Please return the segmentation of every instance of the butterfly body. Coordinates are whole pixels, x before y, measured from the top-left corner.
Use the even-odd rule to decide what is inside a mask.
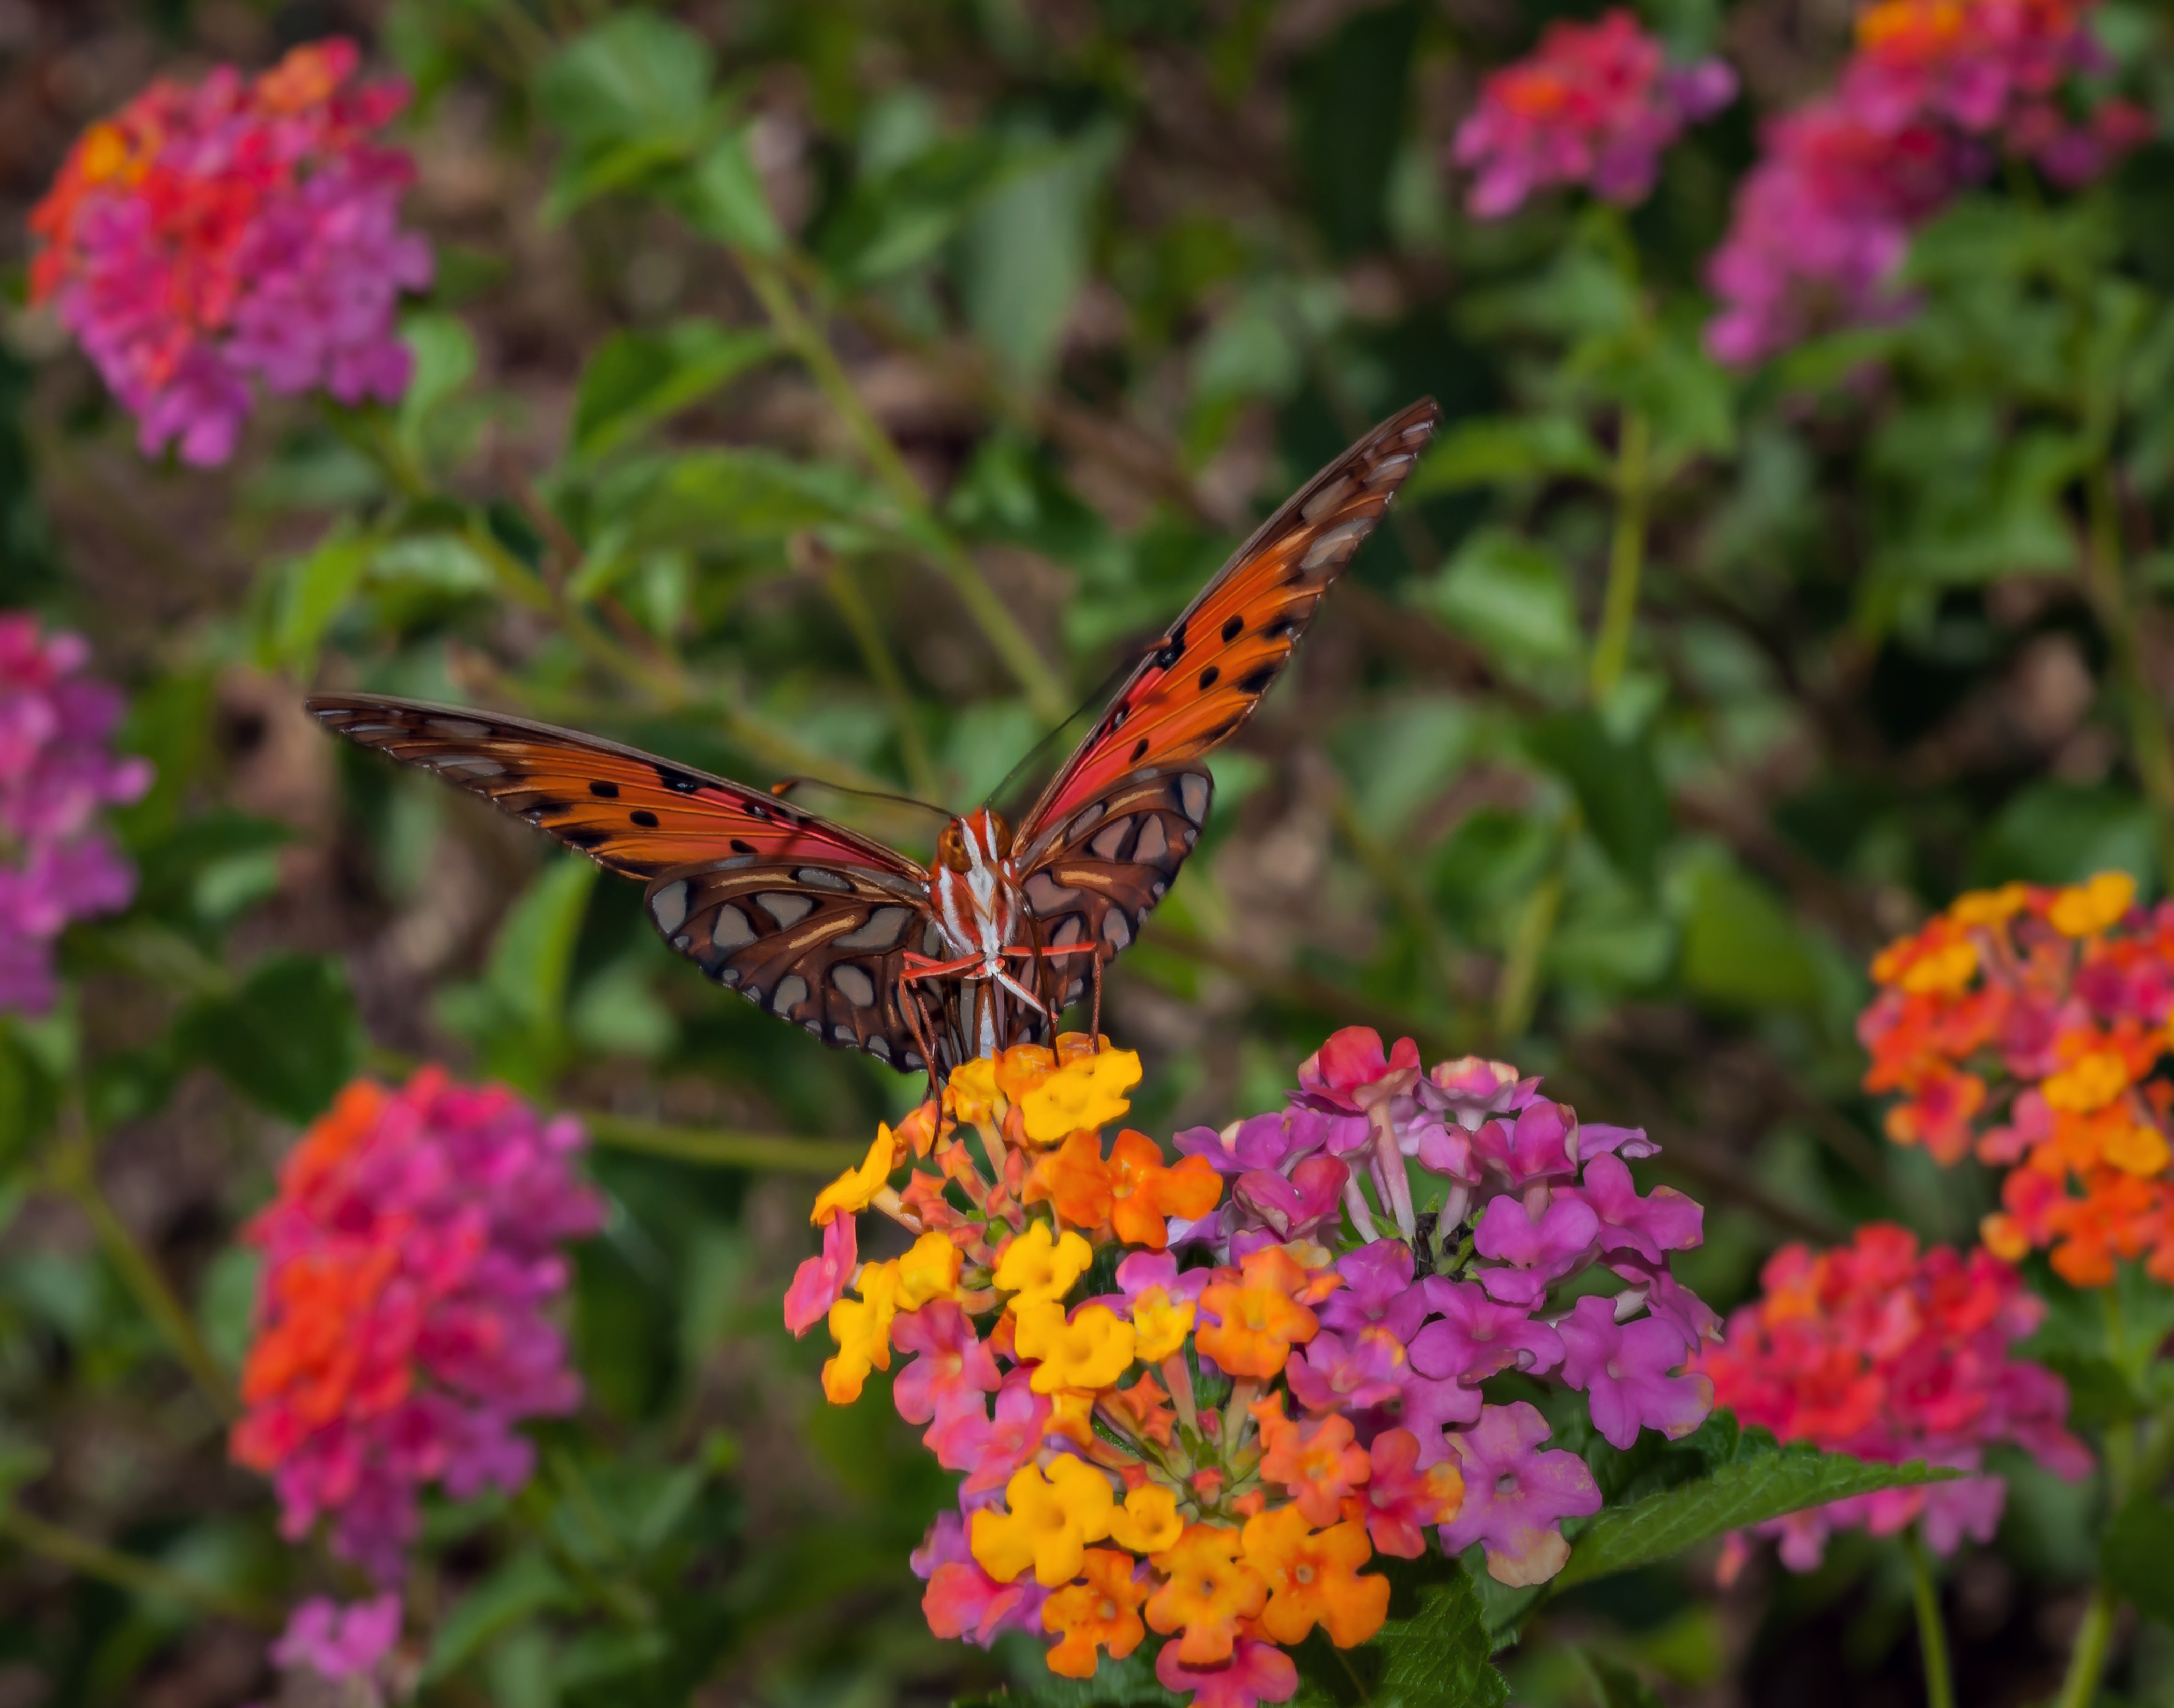
[[[363,695],[316,695],[308,707],[329,729],[495,803],[613,871],[646,883],[648,915],[665,940],[717,982],[834,1046],[862,1050],[902,1072],[939,1073],[1014,1043],[1048,1041],[1065,1007],[1101,987],[1101,966],[1130,944],[1199,837],[1213,793],[1203,758],[1244,723],[1281,669],[1322,597],[1382,515],[1434,430],[1439,412],[1427,399],[1383,423],[1317,475],[1254,533],[1136,665],[1084,740],[1020,821],[1017,833],[988,806],[949,820],[927,865],[771,795],[617,743],[492,712]]]

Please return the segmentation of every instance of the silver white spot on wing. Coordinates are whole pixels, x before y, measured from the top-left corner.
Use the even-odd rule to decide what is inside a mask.
[[[786,1017],[808,996],[808,986],[806,979],[798,973],[788,973],[779,981],[770,1004],[772,1013]]]
[[[653,917],[659,929],[668,935],[677,932],[687,916],[690,884],[683,878],[662,887],[652,896],[650,904]]]
[[[450,739],[464,740],[478,740],[488,738],[492,732],[489,725],[471,720],[446,717],[433,717],[425,720],[425,727],[430,733]]]
[[[787,892],[762,892],[755,897],[756,903],[781,928],[789,927],[807,916],[816,905],[812,898]]]
[[[830,970],[830,982],[854,1006],[863,1008],[873,1006],[876,993],[873,980],[863,968],[851,963],[839,963]]]
[[[1101,934],[1114,952],[1122,950],[1133,941],[1133,928],[1130,922],[1121,910],[1113,906],[1104,915]]]
[[[861,927],[833,940],[837,947],[854,950],[890,949],[901,940],[913,916],[913,911],[904,907],[884,907],[876,908]]]
[[[854,887],[848,879],[838,873],[825,868],[813,867],[803,867],[795,869],[794,876],[798,882],[811,887],[842,893],[851,893]]]
[[[1184,814],[1196,827],[1204,824],[1212,793],[1212,785],[1208,776],[1197,771],[1181,774],[1176,782],[1177,803]]]
[[[711,929],[711,941],[718,949],[731,950],[744,947],[756,940],[758,934],[751,922],[739,909],[728,904],[720,907]]]
[[[1318,537],[1301,561],[1300,567],[1305,570],[1316,569],[1351,546],[1355,540],[1367,530],[1371,519],[1354,518],[1328,530]]]
[[[1160,862],[1168,852],[1168,840],[1161,818],[1155,813],[1146,814],[1131,857],[1133,861],[1144,863]]]
[[[1097,857],[1107,861],[1118,860],[1123,843],[1132,827],[1132,819],[1129,815],[1112,822],[1098,833],[1089,844],[1090,851]]]

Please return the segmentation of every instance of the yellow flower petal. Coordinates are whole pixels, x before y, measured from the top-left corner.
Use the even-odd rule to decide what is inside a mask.
[[[994,1062],[988,1057],[977,1057],[955,1068],[944,1085],[944,1100],[947,1111],[955,1120],[972,1125],[993,1121],[998,1095]]]
[[[1191,1300],[1171,1300],[1161,1287],[1148,1287],[1133,1303],[1132,1319],[1135,1332],[1135,1355],[1142,1363],[1157,1363],[1182,1348],[1195,1322],[1196,1308]]]
[[[1111,1538],[1121,1546],[1141,1555],[1159,1553],[1176,1544],[1185,1527],[1177,1510],[1175,1492],[1159,1484],[1148,1484],[1130,1492],[1121,1510],[1112,1515]]]
[[[933,1230],[922,1235],[911,1249],[896,1261],[899,1285],[899,1305],[902,1310],[915,1311],[933,1300],[956,1298],[962,1258],[958,1246],[944,1232]]]
[[[884,1186],[897,1159],[897,1140],[889,1127],[881,1123],[862,1165],[846,1170],[819,1194],[811,1213],[811,1224],[825,1226],[840,1212],[852,1213],[866,1208]]]
[[[2135,881],[2125,872],[2101,873],[2084,884],[2063,890],[2055,897],[2048,913],[2050,922],[2064,935],[2079,938],[2098,932],[2116,923],[2128,910],[2135,900]]]
[[[831,1404],[850,1404],[858,1398],[871,1369],[889,1369],[890,1351],[890,1332],[898,1308],[898,1277],[896,1262],[863,1265],[856,1284],[861,1297],[840,1299],[830,1306],[827,1326],[840,1351],[825,1363],[821,1374],[825,1397]]]
[[[1068,1230],[1059,1240],[1052,1238],[1050,1224],[1036,1220],[1010,1242],[992,1278],[997,1289],[1016,1295],[1015,1303],[1030,1300],[1061,1300],[1088,1268],[1093,1253],[1087,1241],[1078,1233]]]
[[[2171,1157],[2167,1140],[2155,1128],[2134,1124],[2106,1138],[2101,1149],[2101,1159],[2111,1166],[2137,1176],[2149,1177],[2164,1171]]]
[[[2102,1109],[2119,1097],[2129,1086],[2130,1076],[2125,1058],[2117,1051],[2092,1051],[2081,1057],[2068,1068],[2045,1079],[2042,1089],[2047,1105],[2057,1111],[2083,1114]]]
[[[1019,1106],[1027,1138],[1036,1143],[1056,1143],[1080,1130],[1099,1129],[1127,1113],[1130,1104],[1123,1095],[1140,1082],[1143,1070],[1137,1052],[1106,1048],[1066,1063],[1021,1097]]]

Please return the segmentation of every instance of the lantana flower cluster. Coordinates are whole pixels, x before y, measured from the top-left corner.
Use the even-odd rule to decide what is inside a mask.
[[[246,1413],[231,1434],[233,1457],[273,1478],[286,1536],[299,1538],[326,1518],[334,1552],[364,1566],[381,1586],[397,1583],[417,1526],[419,1490],[435,1481],[457,1500],[491,1485],[517,1491],[533,1470],[533,1449],[515,1428],[524,1419],[571,1412],[581,1390],[548,1311],[571,1277],[562,1244],[597,1230],[603,1207],[570,1165],[585,1136],[572,1117],[545,1118],[503,1087],[467,1088],[429,1066],[397,1091],[365,1079],[350,1084],[285,1159],[277,1196],[246,1231],[264,1258],[253,1340],[241,1378]]]
[[[135,872],[97,821],[100,809],[140,799],[153,779],[148,760],[114,754],[109,746],[124,708],[121,696],[111,688],[80,673],[89,656],[87,643],[71,633],[46,634],[31,613],[0,613],[0,1011],[42,1015],[55,1000],[52,944],[71,921],[125,909],[135,892]]]
[[[203,467],[226,462],[251,407],[251,376],[281,395],[322,388],[343,403],[397,400],[408,385],[412,358],[393,331],[400,292],[428,286],[434,263],[425,241],[398,226],[398,202],[414,175],[408,155],[372,139],[406,105],[408,89],[396,81],[358,85],[355,46],[338,37],[293,49],[278,66],[251,80],[224,66],[192,87],[160,79],[78,140],[30,222],[41,245],[31,267],[31,300],[51,300],[115,396],[136,416],[147,455],[176,441],[183,461]]]
[[[1921,1251],[1913,1235],[1898,1225],[1875,1224],[1859,1228],[1851,1245],[1815,1255],[1800,1245],[1782,1249],[1764,1267],[1762,1296],[1732,1314],[1722,1343],[1702,1349],[1695,1367],[1712,1381],[1717,1403],[1782,1438],[1879,1462],[1922,1462],[1974,1473],[1955,1480],[1878,1491],[1790,1514],[1759,1526],[1755,1533],[1779,1538],[1782,1561],[1797,1572],[1816,1569],[1831,1533],[1860,1524],[1874,1535],[1892,1535],[1914,1522],[1934,1551],[1951,1554],[1964,1536],[1990,1541],[2004,1505],[2005,1479],[1982,1470],[1985,1449],[2001,1443],[2020,1446],[2055,1473],[2074,1479],[2089,1472],[2090,1455],[2064,1426],[2069,1397],[2061,1379],[2041,1365],[2013,1356],[2013,1345],[2038,1327],[2046,1311],[2011,1267],[1980,1248],[1964,1257],[1944,1246]],[[1731,1538],[1722,1566],[1725,1581],[1742,1565],[1749,1547],[1741,1533]]]
[[[1857,14],[1854,50],[1832,92],[1766,126],[1764,157],[1739,187],[1731,231],[1708,265],[1708,281],[1724,306],[1706,330],[1708,346],[1721,360],[1748,365],[1791,348],[1822,327],[1891,320],[1909,306],[1895,282],[1913,230],[1966,186],[1988,176],[2002,154],[2031,162],[2057,183],[2075,186],[2097,177],[2151,134],[2150,119],[2131,102],[2085,95],[2076,83],[2108,68],[2089,23],[2096,0],[1876,0]]]
[[[1516,211],[1534,192],[1555,186],[1582,185],[1603,199],[1629,206],[1642,201],[1654,187],[1660,157],[1687,127],[1726,107],[1736,94],[1736,77],[1722,60],[1710,57],[1685,67],[1668,64],[1659,41],[1645,31],[1630,12],[1618,7],[1592,24],[1566,19],[1550,23],[1534,53],[1487,77],[1474,111],[1461,122],[1452,146],[1455,162],[1475,173],[1466,205],[1479,219],[1498,218]]]
[[[2160,1069],[2174,1013],[2174,902],[2138,907],[2132,878],[2114,872],[2068,889],[2016,884],[1969,894],[1875,959],[1872,972],[1881,990],[1858,1024],[1871,1062],[1865,1089],[1902,1095],[1885,1116],[1888,1136],[1950,1165],[1968,1155],[2008,1171],[2000,1187],[2002,1208],[1984,1220],[1980,1235],[1992,1251],[2012,1262],[2042,1249],[2062,1278],[2081,1288],[2110,1284],[2120,1261],[2141,1259],[2153,1278],[2174,1283],[2174,1152],[2168,1143],[2174,1084]]]
[[[1288,1649],[1318,1628],[1339,1647],[1365,1642],[1382,1624],[1391,1592],[1369,1559],[1481,1546],[1490,1573],[1507,1584],[1542,1582],[1568,1558],[1561,1521],[1598,1511],[1601,1494],[1578,1454],[1545,1447],[1550,1427],[1531,1403],[1490,1403],[1481,1385],[1506,1370],[1555,1378],[1586,1396],[1598,1433],[1625,1447],[1647,1426],[1681,1437],[1708,1415],[1711,1383],[1681,1368],[1719,1321],[1668,1273],[1669,1255],[1701,1243],[1701,1207],[1667,1186],[1641,1196],[1626,1163],[1655,1150],[1636,1130],[1585,1124],[1507,1065],[1468,1058],[1423,1069],[1416,1046],[1356,1029],[1338,1033],[1301,1067],[1289,1107],[1230,1125],[1178,1133],[1175,1159],[1134,1129],[1103,1142],[1141,1075],[1137,1056],[1076,1036],[971,1062],[815,1201],[824,1247],[797,1274],[785,1310],[796,1333],[826,1319],[837,1348],[822,1377],[832,1403],[855,1400],[871,1371],[893,1368],[893,1403],[961,1485],[916,1557],[931,1630],[985,1644],[1010,1629],[1046,1637],[1051,1669],[1079,1678],[1160,1635],[1156,1677],[1209,1708],[1287,1700],[1297,1686]],[[855,1213],[875,1208],[911,1236],[903,1256],[862,1262]],[[1626,1284],[1612,1295],[1561,1296],[1596,1267]]]

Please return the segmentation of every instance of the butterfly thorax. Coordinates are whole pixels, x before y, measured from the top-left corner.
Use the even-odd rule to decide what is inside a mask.
[[[937,857],[930,870],[930,895],[938,926],[953,955],[979,957],[982,965],[968,976],[995,978],[1001,969],[1003,950],[1017,941],[1025,911],[1014,863],[1010,829],[998,814],[986,807],[953,820],[938,839]]]

